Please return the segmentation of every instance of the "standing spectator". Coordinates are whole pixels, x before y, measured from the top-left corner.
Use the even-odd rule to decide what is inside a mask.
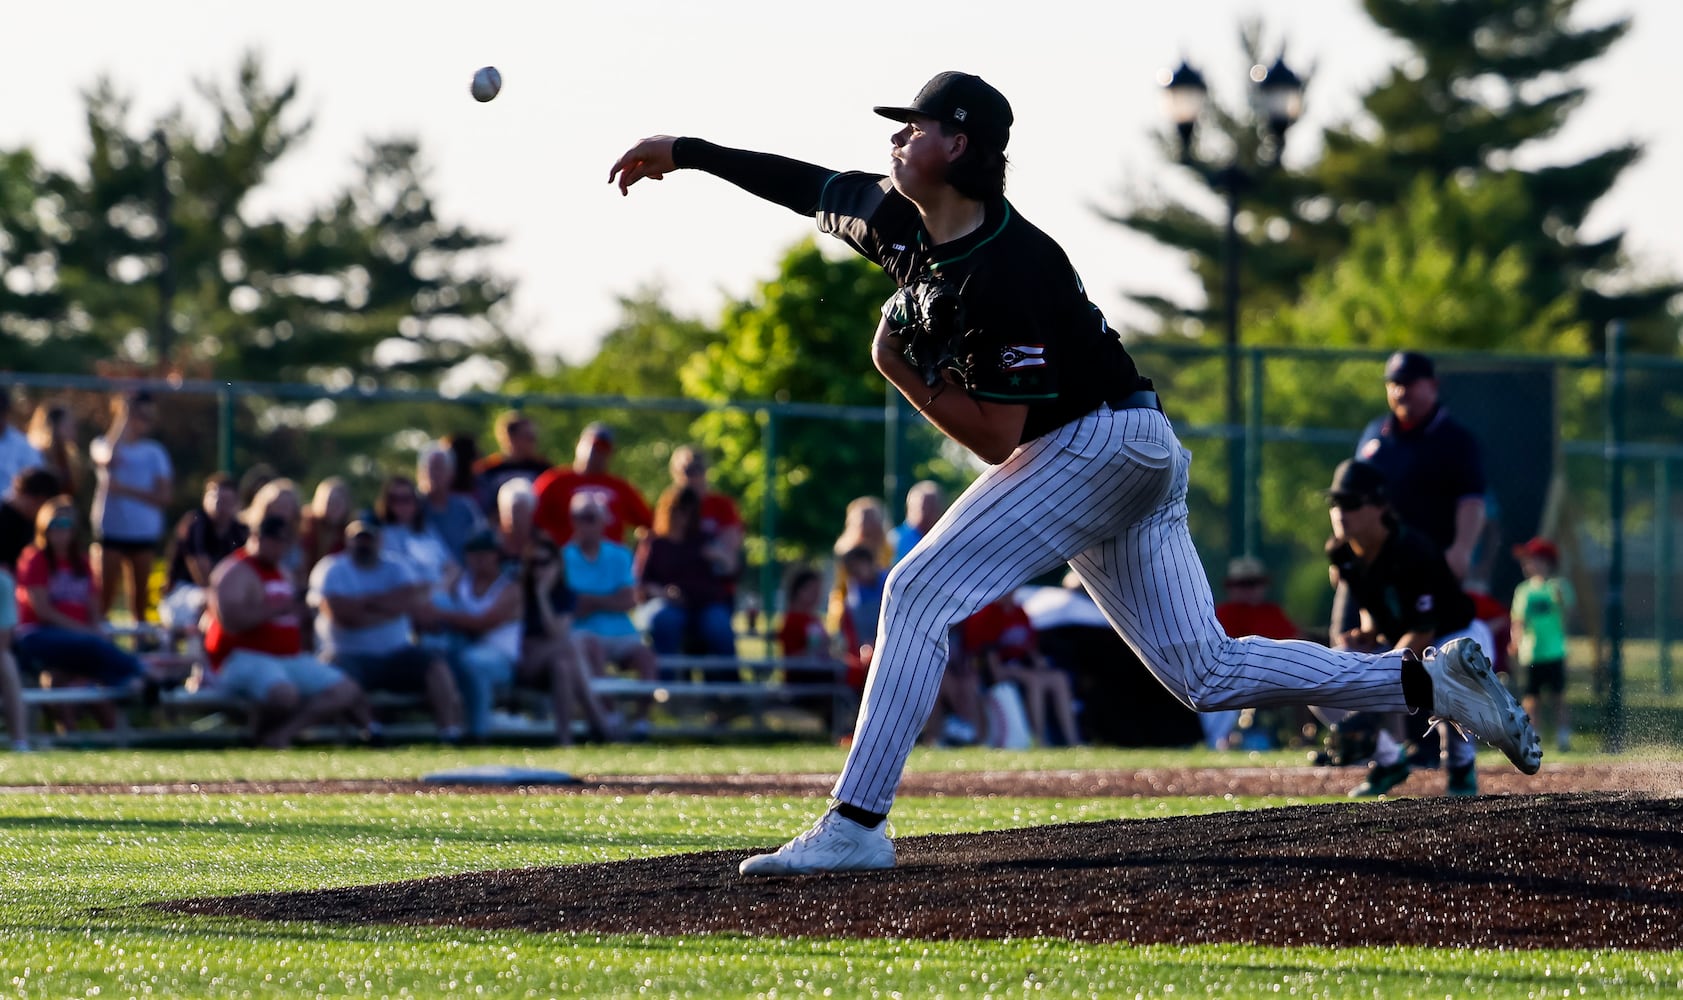
[[[735,642],[727,582],[707,559],[699,526],[700,498],[692,489],[673,486],[662,494],[653,517],[653,532],[644,538],[637,551],[634,569],[644,600],[651,602],[653,612],[648,626],[656,654],[673,656],[694,648],[707,655],[735,656]]]
[[[200,507],[184,514],[177,524],[169,548],[165,596],[159,607],[160,619],[170,628],[188,628],[195,625],[205,609],[212,572],[220,561],[245,546],[251,531],[238,517],[237,487],[231,476],[216,472],[206,479]]]
[[[845,514],[844,527],[832,548],[836,559],[835,578],[830,601],[828,616],[831,631],[841,632],[845,604],[847,579],[843,559],[846,553],[861,546],[869,550],[878,568],[891,567],[895,560],[895,547],[887,532],[885,506],[879,498],[866,496],[856,498],[848,503]]]
[[[638,605],[633,553],[624,546],[604,538],[607,514],[596,494],[580,493],[571,502],[571,539],[561,550],[566,579],[574,594],[573,629],[594,673],[612,663],[647,681],[657,678],[657,662],[654,651],[645,643],[630,614]],[[646,720],[646,703],[637,721]]]
[[[1470,637],[1488,656],[1492,641],[1488,628],[1474,616],[1472,603],[1435,544],[1400,521],[1388,504],[1388,484],[1378,467],[1355,459],[1339,464],[1327,495],[1333,538],[1328,557],[1339,581],[1348,585],[1352,600],[1361,611],[1359,628],[1333,636],[1334,648],[1362,652],[1408,649],[1420,657],[1428,645],[1442,646],[1459,637]],[[1406,779],[1411,766],[1389,728],[1380,728],[1374,762],[1365,781],[1351,793],[1357,796],[1379,796]],[[1475,744],[1458,730],[1446,734],[1449,763],[1448,790],[1451,795],[1476,795]],[[1327,712],[1328,722],[1341,721]]]
[[[425,524],[445,545],[454,560],[461,563],[467,540],[480,532],[486,525],[478,502],[453,492],[455,474],[454,453],[441,444],[429,444],[421,451],[418,463],[417,485],[422,498],[422,517]]]
[[[1280,640],[1304,638],[1301,631],[1290,619],[1282,607],[1268,598],[1269,577],[1265,565],[1256,557],[1242,556],[1230,561],[1224,581],[1226,600],[1216,605],[1215,613],[1226,634],[1234,638],[1257,636]],[[1242,714],[1241,709],[1199,713],[1206,744],[1215,750],[1229,747]]]
[[[16,576],[18,619],[13,648],[23,670],[32,674],[49,673],[56,679],[65,678],[96,683],[103,686],[155,692],[156,688],[141,660],[116,645],[102,632],[103,612],[72,501],[61,496],[43,503],[37,513],[35,541],[19,557]]]
[[[411,617],[416,608],[415,579],[408,564],[387,554],[381,547],[379,523],[359,519],[348,526],[346,552],[325,557],[313,570],[309,584],[309,602],[316,610],[317,649],[322,658],[338,667],[368,691],[425,692],[443,742],[457,743],[462,737],[462,705],[445,657],[416,645]]]
[[[29,442],[26,435],[12,425],[12,399],[9,389],[0,385],[0,489],[8,488],[18,474],[26,469],[43,467],[43,455]]]
[[[1019,689],[1027,712],[1031,736],[1040,747],[1052,745],[1048,724],[1048,709],[1054,714],[1065,745],[1076,746],[1081,742],[1075,721],[1073,691],[1069,675],[1051,665],[1040,652],[1034,627],[1012,592],[1008,592],[966,620],[963,626],[963,645],[967,653],[980,659],[979,671],[989,684],[1010,683]]]
[[[1435,543],[1457,580],[1465,578],[1486,517],[1486,483],[1478,442],[1470,430],[1453,417],[1440,401],[1433,360],[1419,353],[1405,351],[1393,354],[1386,364],[1385,377],[1389,414],[1371,421],[1357,445],[1356,457],[1373,465],[1383,474],[1396,518]]]
[[[558,466],[543,474],[534,484],[537,500],[535,523],[562,546],[569,540],[571,527],[570,513],[572,498],[581,491],[595,494],[609,515],[604,534],[608,539],[628,545],[627,529],[649,529],[653,522],[653,515],[641,493],[629,482],[608,471],[614,446],[612,430],[600,423],[592,423],[584,429],[577,443],[574,462],[570,468]]]
[[[520,578],[503,570],[496,534],[484,529],[464,542],[464,569],[439,606],[429,608],[420,615],[428,629],[442,629],[450,638],[450,665],[462,698],[466,721],[466,738],[473,743],[484,742],[489,736],[496,692],[512,683],[522,654],[523,606]]]
[[[306,581],[318,562],[324,557],[343,551],[345,529],[352,518],[352,494],[344,478],[331,476],[320,481],[313,495],[309,508],[303,512],[299,536],[301,558],[300,573]]]
[[[478,493],[482,509],[490,509],[503,485],[511,479],[534,481],[552,467],[550,461],[538,452],[537,430],[530,418],[520,411],[509,411],[497,420],[495,432],[500,451],[480,461],[474,469],[479,485]]]
[[[1523,706],[1539,729],[1544,724],[1538,708],[1553,721],[1558,749],[1564,752],[1570,748],[1569,708],[1564,697],[1566,677],[1566,621],[1576,601],[1571,583],[1558,574],[1559,552],[1553,541],[1537,536],[1514,550],[1526,577],[1515,590],[1510,615],[1513,628],[1511,650],[1526,670]]]
[[[907,492],[905,521],[892,532],[895,564],[904,558],[919,541],[928,534],[945,509],[945,501],[940,485],[931,480],[923,480],[913,485]]]
[[[349,713],[374,741],[381,735],[361,688],[341,671],[304,652],[296,585],[281,562],[293,543],[298,521],[280,513],[267,514],[239,549],[217,564],[209,582],[209,623],[204,646],[211,666],[207,678],[212,688],[254,703],[255,742],[260,746],[277,749],[289,747],[306,728]],[[230,506],[237,496],[232,481],[227,482]]]
[[[454,584],[460,566],[441,537],[428,524],[415,483],[406,477],[399,475],[387,478],[376,501],[375,512],[381,526],[381,544],[385,552],[409,566],[418,594],[440,595]]]
[[[107,434],[92,441],[90,455],[98,475],[93,510],[96,540],[94,561],[102,608],[111,608],[120,588],[127,589],[129,613],[137,624],[146,621],[150,609],[149,578],[157,548],[165,529],[164,515],[174,493],[174,471],[167,451],[149,435],[156,425],[156,405],[150,394],[144,391],[118,397],[113,406],[113,423]]]
[[[33,413],[28,430],[28,441],[42,456],[41,465],[54,473],[58,477],[62,491],[80,504],[85,498],[87,469],[84,457],[77,443],[78,433],[76,415],[67,400],[56,399],[40,404]]]

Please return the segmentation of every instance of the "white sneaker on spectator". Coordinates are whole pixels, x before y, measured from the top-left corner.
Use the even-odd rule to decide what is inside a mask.
[[[896,860],[894,845],[887,834],[887,821],[870,829],[829,809],[810,828],[773,853],[751,856],[740,863],[739,872],[745,876],[795,875],[837,871],[881,870],[894,867]]]
[[[1432,681],[1433,697],[1432,715],[1436,721],[1448,724],[1502,750],[1514,765],[1525,774],[1535,774],[1539,770],[1542,753],[1539,739],[1523,709],[1497,678],[1487,658],[1476,642],[1470,637],[1461,637],[1450,641],[1434,652],[1429,649],[1423,664]]]

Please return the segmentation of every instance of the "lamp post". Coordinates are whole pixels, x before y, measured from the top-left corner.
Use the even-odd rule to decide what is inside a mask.
[[[1304,81],[1284,63],[1283,54],[1270,66],[1255,65],[1251,68],[1252,102],[1262,140],[1252,162],[1247,162],[1238,150],[1223,164],[1211,164],[1197,156],[1195,138],[1196,125],[1207,103],[1208,89],[1201,73],[1183,60],[1179,66],[1161,76],[1169,115],[1178,132],[1180,162],[1197,172],[1209,186],[1223,196],[1227,210],[1223,244],[1222,319],[1225,334],[1226,412],[1226,442],[1229,461],[1229,545],[1232,555],[1253,555],[1256,542],[1251,513],[1240,498],[1245,496],[1245,457],[1241,445],[1244,421],[1241,405],[1238,315],[1240,243],[1237,222],[1242,196],[1262,175],[1278,166],[1288,130],[1302,116]]]

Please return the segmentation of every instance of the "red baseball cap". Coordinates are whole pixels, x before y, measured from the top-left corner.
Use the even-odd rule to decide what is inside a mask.
[[[1559,564],[1559,554],[1557,546],[1546,538],[1539,536],[1533,538],[1521,545],[1514,547],[1513,553],[1516,558],[1526,558],[1531,557],[1545,559],[1552,563]]]

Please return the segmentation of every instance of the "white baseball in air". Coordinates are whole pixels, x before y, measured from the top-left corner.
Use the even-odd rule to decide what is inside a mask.
[[[495,67],[485,66],[476,71],[473,77],[470,90],[474,98],[481,102],[487,102],[496,97],[500,90],[502,83],[501,75]]]

